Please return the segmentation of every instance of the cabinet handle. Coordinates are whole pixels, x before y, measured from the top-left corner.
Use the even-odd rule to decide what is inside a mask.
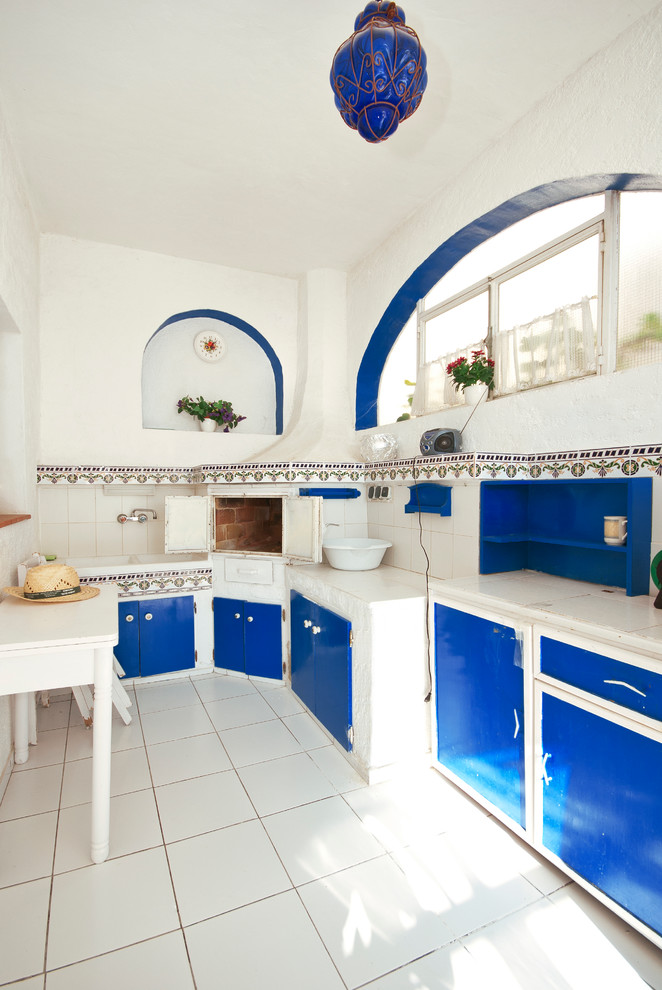
[[[146,621],[148,621],[152,620],[153,616],[152,613],[146,613],[144,617]]]
[[[253,621],[253,617],[252,616],[248,616],[246,620],[249,623]]]
[[[604,680],[604,684],[609,684],[621,686],[626,688],[636,693],[645,698],[646,694],[640,690],[634,687],[626,682],[618,680]]]
[[[235,613],[234,616],[235,619],[240,619],[241,617],[240,613]]]
[[[304,628],[310,628],[312,625],[312,621],[310,620],[304,620]]]
[[[547,786],[553,778],[548,776],[546,769],[546,763],[548,759],[551,755],[550,753],[545,753],[543,757],[542,764],[542,772],[543,780]]]
[[[127,622],[131,622],[134,620],[134,616],[130,614],[129,614],[125,616],[125,621]]]
[[[515,725],[515,730],[513,738],[516,739],[519,733],[520,727],[517,711],[518,710],[514,709]]]
[[[318,635],[321,631],[321,627],[317,626],[313,626],[312,631],[313,635]]]

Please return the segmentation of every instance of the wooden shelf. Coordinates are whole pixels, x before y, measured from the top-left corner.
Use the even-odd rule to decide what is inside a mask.
[[[0,529],[31,518],[31,514],[9,513],[0,514]]]

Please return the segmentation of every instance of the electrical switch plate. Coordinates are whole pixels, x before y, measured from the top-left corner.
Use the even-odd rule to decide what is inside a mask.
[[[392,498],[392,490],[391,486],[385,485],[370,485],[368,489],[368,501],[390,501]]]

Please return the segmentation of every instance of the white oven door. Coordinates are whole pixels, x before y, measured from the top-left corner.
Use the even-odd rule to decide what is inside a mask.
[[[321,510],[322,498],[314,496],[291,496],[283,498],[283,555],[302,562],[321,562]]]
[[[206,496],[168,496],[165,500],[165,553],[198,552],[208,552],[211,547],[211,507],[214,501]]]

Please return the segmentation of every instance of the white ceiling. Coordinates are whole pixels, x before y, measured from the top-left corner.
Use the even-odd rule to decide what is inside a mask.
[[[429,84],[419,110],[385,143],[371,146],[345,126],[335,108],[328,78],[334,50],[351,34],[362,0],[280,0],[0,0],[0,95],[41,230],[290,277],[314,268],[350,269],[421,204],[567,76],[660,0],[469,0],[454,6],[441,0],[412,0],[403,4],[408,24],[418,32],[428,56]]]

